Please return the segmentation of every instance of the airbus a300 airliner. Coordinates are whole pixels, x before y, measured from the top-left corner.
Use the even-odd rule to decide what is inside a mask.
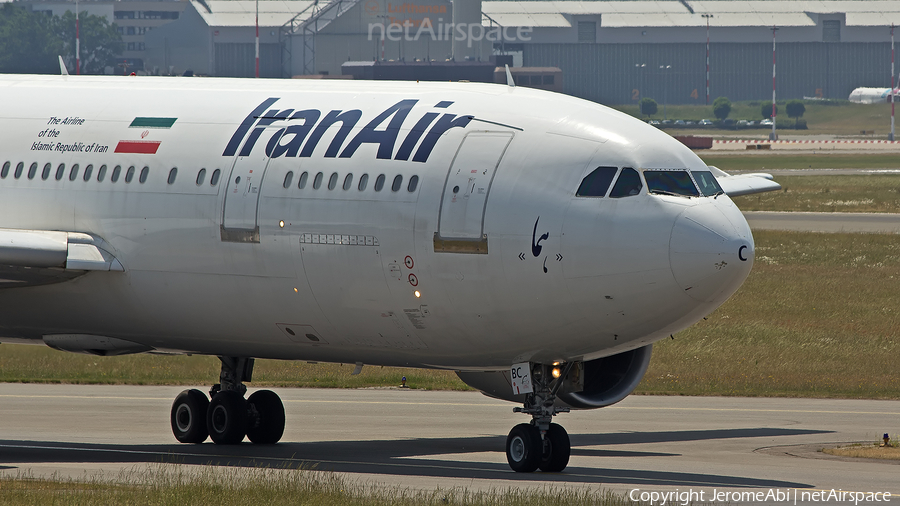
[[[0,129],[0,342],[41,343],[60,350],[105,355],[149,352],[205,354],[221,358],[221,376],[208,394],[195,389],[183,391],[173,402],[170,426],[182,443],[277,443],[286,422],[281,399],[265,389],[244,398],[256,358],[447,369],[487,395],[516,402],[531,421],[512,428],[505,451],[511,468],[521,472],[564,470],[570,457],[569,436],[552,418],[561,411],[606,407],[628,396],[645,373],[654,342],[692,325],[727,300],[747,278],[755,255],[749,226],[729,196],[779,188],[764,175],[733,175],[709,167],[682,144],[652,126],[597,104],[563,95],[507,85],[466,83],[350,82],[133,77],[1,76]]]

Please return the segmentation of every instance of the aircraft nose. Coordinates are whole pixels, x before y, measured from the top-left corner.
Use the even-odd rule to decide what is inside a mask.
[[[670,262],[672,271],[677,283],[689,297],[702,302],[723,302],[737,290],[750,272],[754,257],[754,243],[749,227],[744,217],[733,203],[724,199],[720,202],[703,204],[686,209],[678,218],[673,227],[670,242]]]

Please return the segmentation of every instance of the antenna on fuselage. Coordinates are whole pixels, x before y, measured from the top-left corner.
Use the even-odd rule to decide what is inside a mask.
[[[506,78],[507,76],[507,83],[509,87],[513,88],[516,86],[513,77],[509,68],[508,64],[505,64]]]
[[[60,67],[61,75],[66,76],[70,75],[69,74],[66,67],[61,55],[59,55],[58,58]]]

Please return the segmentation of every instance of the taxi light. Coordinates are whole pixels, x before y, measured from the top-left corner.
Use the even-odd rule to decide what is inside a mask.
[[[561,373],[561,369],[558,367],[554,367],[551,372],[553,378],[557,379],[560,377]]]
[[[421,297],[421,294],[417,289],[414,293],[415,297],[417,298]]]

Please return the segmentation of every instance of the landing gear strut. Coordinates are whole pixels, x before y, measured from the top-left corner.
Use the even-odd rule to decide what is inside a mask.
[[[219,384],[213,386],[210,391],[211,400],[202,392],[196,389],[185,390],[176,397],[171,410],[171,426],[176,439],[183,443],[203,443],[209,436],[216,444],[238,444],[247,436],[251,442],[258,444],[273,444],[278,442],[283,434],[285,422],[284,407],[279,397],[273,391],[261,390],[253,393],[248,399],[243,399],[247,389],[243,382],[251,381],[254,362],[252,358],[221,356],[222,365]]]
[[[567,432],[559,425],[552,422],[552,417],[559,413],[570,412],[569,408],[555,406],[556,395],[572,368],[573,362],[564,366],[555,380],[549,365],[533,364],[531,369],[533,392],[526,395],[524,407],[515,407],[513,411],[532,415],[532,423],[523,423],[516,426],[509,433],[506,444],[506,452],[509,465],[515,472],[533,472],[538,469],[547,472],[560,472],[567,466],[570,455],[570,441]]]

